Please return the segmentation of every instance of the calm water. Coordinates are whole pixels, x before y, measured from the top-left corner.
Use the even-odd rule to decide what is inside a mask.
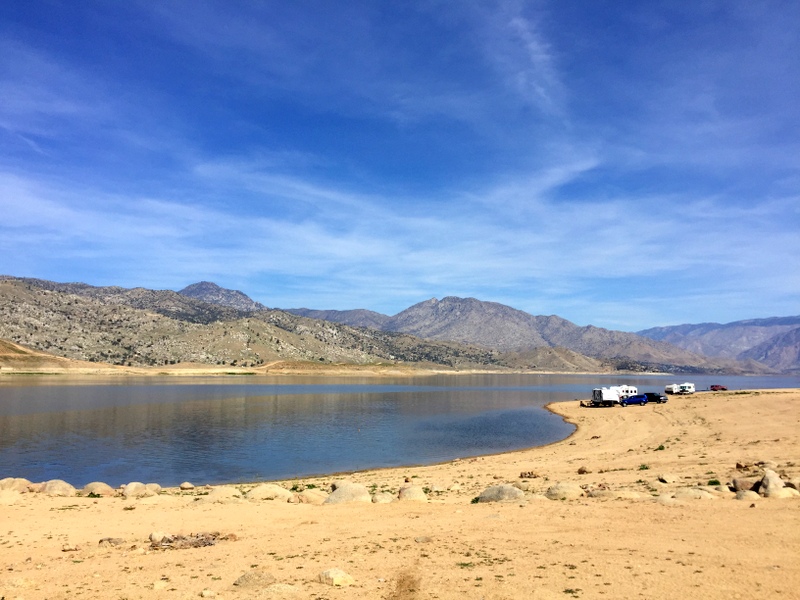
[[[624,382],[639,386],[641,391],[662,390],[665,383],[682,382],[686,377],[636,377],[509,375],[480,375],[394,380],[375,380],[242,377],[177,379],[148,378],[65,384],[56,378],[0,377],[0,477],[15,476],[37,481],[59,478],[79,486],[98,479],[114,485],[136,480],[175,485],[187,479],[196,483],[217,483],[290,478],[379,467],[435,463],[461,457],[495,453],[550,443],[567,437],[574,428],[543,408],[548,402],[590,397],[592,387]],[[733,389],[800,387],[799,377],[689,377],[699,390],[719,382]]]

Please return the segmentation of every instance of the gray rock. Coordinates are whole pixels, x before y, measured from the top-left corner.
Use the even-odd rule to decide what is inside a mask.
[[[40,490],[40,492],[49,496],[70,497],[77,495],[77,490],[70,484],[62,480],[54,479],[44,483]]]
[[[737,500],[743,500],[750,501],[762,498],[758,493],[750,490],[740,490],[734,493]]]
[[[232,504],[243,502],[241,492],[236,488],[225,486],[219,486],[214,488],[205,496],[201,496],[196,500],[201,503]]]
[[[250,490],[246,495],[247,498],[253,500],[276,500],[280,502],[287,502],[293,495],[293,493],[286,489],[276,484],[268,483],[263,483]]]
[[[482,503],[495,502],[514,502],[518,501],[524,497],[524,492],[513,485],[507,484],[499,484],[501,485],[491,486],[485,489],[478,497],[478,501]]]
[[[162,531],[155,531],[150,534],[149,537],[150,542],[157,545],[160,544],[166,540],[168,541],[171,540],[171,535],[167,533]]]
[[[194,489],[196,487],[190,482],[186,481],[182,483],[181,483],[179,487],[181,491],[189,491]]]
[[[427,502],[428,498],[422,487],[415,485],[410,486],[406,486],[400,489],[398,499],[402,501],[416,501]]]
[[[140,498],[152,495],[154,494],[149,491],[144,483],[140,482],[130,482],[123,487],[123,496],[126,498]]]
[[[16,478],[8,477],[0,480],[0,490],[6,490],[15,491],[21,493],[27,493],[29,490],[32,482],[24,478]]]
[[[341,569],[335,568],[321,572],[316,579],[321,583],[333,586],[346,586],[353,585],[355,582],[354,578]]]
[[[675,483],[678,479],[675,475],[668,473],[662,473],[657,476],[658,481],[662,483],[669,484]]]
[[[642,496],[639,492],[628,490],[595,489],[588,492],[587,496],[594,498],[621,499],[640,499]]]
[[[372,498],[367,488],[362,484],[355,483],[348,481],[341,481],[334,484],[334,491],[325,499],[324,504],[335,504],[351,502],[372,502]]]
[[[699,488],[693,487],[691,488],[680,488],[674,492],[673,497],[677,500],[707,500],[717,498],[714,494]]]
[[[548,489],[545,494],[550,500],[568,500],[580,498],[585,495],[584,490],[577,483],[569,482],[559,482],[549,488]]]
[[[391,503],[397,501],[397,499],[394,495],[387,492],[380,492],[372,495],[372,502],[377,504],[384,503]]]
[[[800,496],[800,492],[799,492],[793,488],[786,487],[780,488],[773,491],[767,496],[770,498],[792,498]]]
[[[161,485],[157,483],[147,483],[145,487],[148,493],[147,495],[156,495],[161,493],[162,489]]]
[[[328,496],[328,493],[316,488],[306,488],[292,497],[289,501],[303,504],[320,505],[324,503]]]
[[[262,571],[248,571],[234,581],[233,585],[241,589],[246,589],[263,588],[272,585],[277,581],[275,576],[270,573]]]
[[[530,483],[526,481],[517,481],[511,484],[514,486],[524,492],[530,491],[531,487]]]
[[[109,485],[103,482],[92,482],[83,487],[82,492],[85,496],[91,494],[106,497],[111,497],[117,495],[117,490],[113,488]]]
[[[781,490],[785,487],[784,483],[778,474],[774,471],[770,469],[766,469],[764,475],[761,480],[758,492],[761,496],[770,497],[779,494],[779,490]]]
[[[739,478],[734,478],[732,484],[735,492],[742,491],[755,491],[757,492],[760,486],[761,478],[759,477],[743,477]]]

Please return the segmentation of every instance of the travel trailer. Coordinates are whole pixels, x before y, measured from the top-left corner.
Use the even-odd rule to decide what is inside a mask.
[[[665,386],[665,393],[670,394],[675,394],[679,393],[680,387],[678,384],[669,384]]]
[[[592,404],[596,406],[612,406],[615,404],[620,404],[620,401],[630,396],[637,395],[638,391],[637,387],[626,385],[597,388],[593,389],[592,394]]]
[[[680,384],[678,394],[691,394],[695,393],[695,384],[687,382],[686,383]]]

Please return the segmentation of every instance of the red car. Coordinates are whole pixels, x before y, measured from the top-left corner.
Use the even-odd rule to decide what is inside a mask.
[[[709,389],[712,391],[727,391],[727,387],[722,385],[716,384],[715,385],[711,385]]]

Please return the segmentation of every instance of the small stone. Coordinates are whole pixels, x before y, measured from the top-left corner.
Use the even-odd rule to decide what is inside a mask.
[[[578,469],[577,473],[582,475],[591,473],[591,472],[586,466],[582,466]]]
[[[216,592],[212,590],[208,589],[203,589],[200,593],[200,597],[207,598],[212,598],[216,596]]]
[[[676,482],[678,478],[674,475],[669,473],[662,473],[657,476],[658,481],[665,484],[671,484]]]
[[[257,588],[266,587],[276,582],[276,578],[270,573],[262,571],[248,571],[234,581],[233,585],[240,588]]]
[[[166,540],[167,540],[171,537],[169,534],[162,531],[155,531],[150,534],[149,539],[151,543],[157,545],[162,544]]]
[[[353,585],[355,582],[354,578],[341,569],[333,568],[322,572],[318,575],[317,580],[321,583],[333,586],[346,586]]]

